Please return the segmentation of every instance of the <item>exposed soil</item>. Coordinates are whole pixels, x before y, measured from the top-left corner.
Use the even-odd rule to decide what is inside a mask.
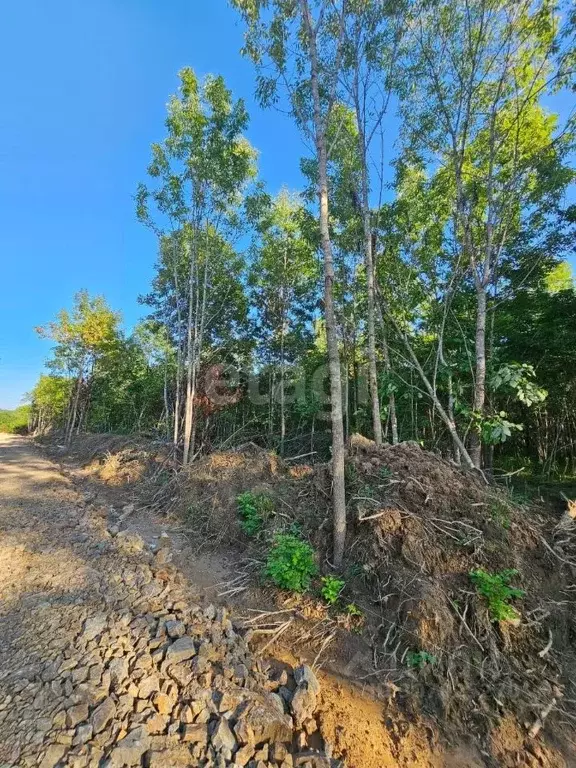
[[[289,596],[261,582],[260,573],[270,535],[296,525],[315,546],[324,572],[329,572],[330,524],[330,474],[327,466],[291,466],[251,444],[233,452],[214,454],[195,463],[187,472],[178,472],[168,449],[127,439],[111,446],[109,437],[91,437],[72,446],[73,459],[59,455],[75,484],[108,505],[108,526],[137,532],[154,547],[162,532],[169,534],[178,571],[200,592],[197,599],[230,604],[257,629],[252,645],[277,662],[317,661],[321,688],[316,715],[323,739],[348,766],[426,765],[471,766],[575,766],[576,681],[574,592],[576,539],[573,520],[541,506],[519,506],[506,494],[486,485],[482,477],[466,472],[410,443],[379,448],[359,437],[352,442],[348,464],[349,532],[345,601],[354,601],[364,616],[358,620],[339,608],[330,609],[316,596]],[[517,603],[519,622],[493,622],[471,583],[468,572],[479,567],[491,572],[517,568],[517,585],[527,592]],[[275,512],[260,537],[251,541],[238,528],[236,495],[246,490],[265,493],[275,501]],[[434,660],[417,668],[409,664],[411,654],[426,651]]]

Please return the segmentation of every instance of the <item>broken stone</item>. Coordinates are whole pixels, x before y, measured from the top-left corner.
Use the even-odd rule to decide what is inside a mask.
[[[176,639],[181,638],[185,634],[186,628],[184,622],[180,621],[171,620],[166,622],[165,626],[168,636],[172,639]]]
[[[64,745],[54,744],[49,746],[45,753],[43,760],[40,764],[40,768],[54,768],[62,759],[69,749]]]
[[[91,721],[95,735],[104,730],[113,719],[116,713],[116,708],[113,700],[109,696],[97,707],[92,714]]]
[[[157,693],[160,689],[160,685],[158,677],[155,675],[150,675],[143,678],[140,683],[138,689],[138,697],[141,699],[148,699],[152,693]]]
[[[149,749],[150,743],[149,737],[145,727],[139,726],[133,730],[126,736],[117,742],[110,755],[111,766],[120,768],[122,766],[130,766],[139,764],[144,753]]]
[[[306,685],[316,696],[320,693],[320,685],[318,680],[312,669],[307,665],[301,665],[303,666],[296,667],[293,672],[294,678],[298,686]]]
[[[218,723],[212,735],[211,740],[213,747],[219,752],[225,750],[233,751],[237,745],[236,739],[226,719],[222,718]]]
[[[90,618],[85,621],[84,628],[82,635],[82,640],[90,641],[103,632],[107,624],[107,616],[104,614],[100,614],[91,618]],[[61,667],[60,671],[62,671]]]
[[[93,732],[93,728],[91,724],[86,724],[82,725],[79,725],[76,730],[76,734],[73,742],[73,746],[85,744],[92,738]]]
[[[191,658],[196,655],[196,650],[194,642],[191,637],[185,635],[177,640],[169,646],[166,652],[166,660],[172,663],[178,663]]]
[[[75,728],[78,724],[87,720],[89,712],[88,704],[87,702],[83,702],[68,709],[66,713],[66,724],[68,728]]]
[[[182,741],[185,742],[195,744],[207,744],[208,740],[208,728],[207,724],[202,724],[196,723],[194,724],[185,724],[182,730]]]

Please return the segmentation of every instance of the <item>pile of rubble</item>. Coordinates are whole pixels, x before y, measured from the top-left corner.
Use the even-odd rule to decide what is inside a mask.
[[[152,768],[177,768],[181,766],[272,768],[340,766],[322,741],[314,715],[320,685],[310,667],[271,669],[249,649],[251,629],[234,622],[226,609],[195,604],[165,548],[152,552],[138,535],[114,530],[94,504],[86,504],[76,521],[62,525],[62,509],[54,519],[61,522],[52,532],[53,547],[61,551],[64,536],[71,558],[81,559],[86,565],[72,591],[62,589],[24,595],[0,614],[0,766],[106,768],[143,765]],[[42,525],[49,528],[52,520],[44,518]]]

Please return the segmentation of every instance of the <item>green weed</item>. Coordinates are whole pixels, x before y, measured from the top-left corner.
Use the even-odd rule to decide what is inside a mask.
[[[435,664],[437,660],[435,656],[425,651],[409,651],[406,656],[406,663],[409,668],[421,669],[425,666]]]
[[[515,569],[508,569],[498,573],[490,573],[480,569],[470,571],[469,575],[479,594],[486,599],[492,622],[503,621],[517,621],[521,614],[509,603],[512,599],[524,597],[525,591],[510,586],[510,582],[519,572]]]
[[[345,586],[345,581],[332,576],[326,576],[322,578],[322,583],[321,594],[324,600],[330,605],[334,605],[338,600]]]
[[[265,574],[280,588],[298,592],[303,592],[309,588],[311,580],[317,573],[317,568],[314,558],[314,551],[310,544],[291,534],[277,534],[267,560]]]
[[[273,503],[271,499],[264,494],[255,494],[251,492],[244,492],[237,497],[237,504],[239,515],[241,519],[240,526],[244,532],[249,536],[254,536],[259,533],[263,526],[265,520],[274,510]]]

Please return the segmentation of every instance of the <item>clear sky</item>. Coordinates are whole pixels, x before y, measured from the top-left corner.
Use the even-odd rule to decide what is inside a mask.
[[[275,192],[283,183],[295,188],[300,185],[298,159],[306,150],[290,120],[279,113],[258,111],[253,100],[253,68],[240,55],[243,27],[225,0],[24,0],[3,3],[0,18],[0,90],[3,96],[0,117],[0,408],[16,406],[34,383],[49,351],[49,343],[37,338],[34,328],[51,320],[60,308],[71,305],[73,294],[81,288],[104,294],[112,307],[121,311],[126,324],[131,327],[142,312],[136,296],[147,291],[154,270],[155,238],[135,220],[133,196],[138,181],[145,179],[150,143],[164,138],[165,103],[177,87],[177,70],[190,64],[200,74],[221,73],[236,96],[245,96],[252,119],[248,137],[259,150],[261,174]]]
[[[136,297],[147,291],[152,276],[156,245],[154,237],[135,221],[133,197],[137,183],[145,178],[150,143],[164,138],[165,103],[177,87],[177,70],[189,64],[201,75],[220,72],[235,95],[245,97],[252,118],[248,136],[260,153],[260,173],[273,192],[284,184],[295,189],[300,185],[298,160],[307,151],[288,117],[272,111],[260,112],[253,100],[254,73],[251,64],[241,58],[242,27],[225,0],[23,0],[3,3],[0,19],[0,90],[3,96],[0,117],[0,408],[15,407],[34,384],[50,346],[36,336],[34,328],[51,320],[60,308],[71,305],[73,294],[81,288],[104,294],[112,307],[121,311],[128,328],[143,314]]]

